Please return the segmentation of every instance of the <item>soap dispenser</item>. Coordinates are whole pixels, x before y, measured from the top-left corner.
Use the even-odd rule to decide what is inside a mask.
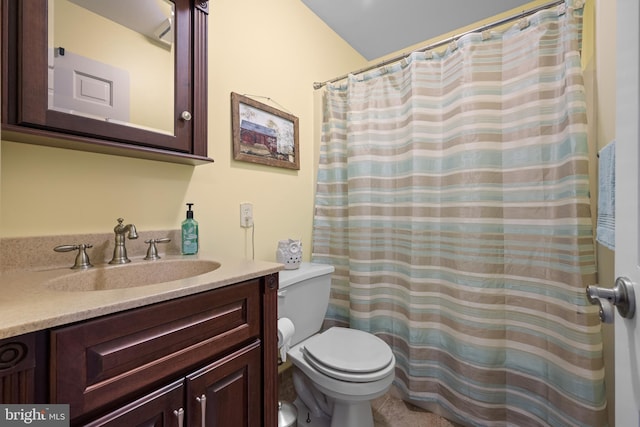
[[[199,238],[198,229],[198,222],[192,218],[194,213],[192,210],[193,203],[187,203],[188,209],[186,213],[186,219],[182,223],[181,227],[182,245],[182,254],[189,255],[198,253]]]

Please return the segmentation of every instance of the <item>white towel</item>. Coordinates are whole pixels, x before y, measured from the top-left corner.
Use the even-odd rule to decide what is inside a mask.
[[[613,141],[600,150],[599,155],[599,165],[598,170],[599,176],[598,180],[599,186],[596,237],[597,242],[612,250],[615,250],[615,141]]]

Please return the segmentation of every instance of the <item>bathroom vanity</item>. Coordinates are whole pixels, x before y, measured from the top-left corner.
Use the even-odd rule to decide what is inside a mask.
[[[61,403],[70,405],[71,425],[234,426],[277,426],[277,296],[279,263],[221,260],[217,270],[196,277],[134,288],[84,292],[37,290],[43,274],[50,283],[59,273],[58,269],[24,273],[22,298],[16,297],[15,304],[20,306],[38,293],[44,301],[34,301],[30,309],[34,313],[53,310],[67,298],[72,309],[60,307],[57,315],[45,314],[50,327],[40,328],[45,320],[40,320],[11,322],[0,313],[0,356],[0,404]],[[21,271],[4,274],[2,286],[8,298],[18,293]],[[108,313],[96,316],[91,304],[101,304]],[[85,304],[85,312],[76,311]],[[21,330],[29,332],[9,336]],[[16,314],[27,307],[16,308]]]

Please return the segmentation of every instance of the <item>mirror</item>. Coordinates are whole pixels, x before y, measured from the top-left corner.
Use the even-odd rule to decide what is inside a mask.
[[[48,0],[48,79],[49,89],[48,108],[54,110],[174,135],[173,109],[174,101],[174,33],[175,12],[173,2],[166,0],[112,0],[108,2],[97,0]]]
[[[3,0],[0,4],[2,16],[2,133],[5,140],[196,165],[212,161],[207,155],[207,29],[208,1],[204,0]],[[141,22],[126,22],[122,17],[142,18],[148,28],[140,30]],[[78,94],[82,95],[84,107],[77,106]],[[124,8],[121,13],[114,13],[116,4]],[[83,66],[68,65],[71,60],[78,62]]]

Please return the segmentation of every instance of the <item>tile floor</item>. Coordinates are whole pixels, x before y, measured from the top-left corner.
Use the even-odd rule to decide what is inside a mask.
[[[407,403],[396,397],[394,393],[390,392],[385,395],[373,401],[372,405],[375,427],[459,427],[458,425],[447,420],[439,416]],[[296,396],[291,377],[292,367],[286,369],[282,369],[279,375],[279,399],[284,401],[293,402]]]
[[[373,401],[372,405],[375,427],[458,427],[458,425],[449,421],[446,419],[405,402],[399,399],[391,393],[387,394]]]

